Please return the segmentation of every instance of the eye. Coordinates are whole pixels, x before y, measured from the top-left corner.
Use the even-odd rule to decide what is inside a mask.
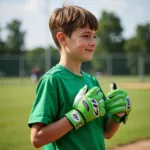
[[[83,35],[83,37],[89,37],[89,35]]]

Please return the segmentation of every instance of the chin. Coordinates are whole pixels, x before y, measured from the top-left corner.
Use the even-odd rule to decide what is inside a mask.
[[[82,61],[85,62],[92,61],[93,57],[89,57],[91,58],[86,58]]]

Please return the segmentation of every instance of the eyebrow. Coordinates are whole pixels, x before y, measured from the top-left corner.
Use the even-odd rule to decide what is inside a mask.
[[[86,31],[81,34],[83,34],[87,33],[88,34],[92,34],[92,32],[88,31]],[[95,36],[97,33],[98,32],[95,32]]]

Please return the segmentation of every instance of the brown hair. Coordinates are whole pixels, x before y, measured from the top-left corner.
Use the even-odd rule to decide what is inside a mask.
[[[50,18],[49,25],[50,30],[55,43],[58,47],[59,49],[60,47],[60,45],[58,41],[57,40],[56,35],[58,32],[62,32],[68,36],[69,37],[71,37],[73,30],[74,32],[77,28],[81,28],[86,26],[89,25],[90,29],[93,30],[97,31],[98,27],[98,22],[96,18],[92,13],[85,9],[78,6],[68,5],[69,6],[64,6],[61,8],[59,8],[55,9]]]

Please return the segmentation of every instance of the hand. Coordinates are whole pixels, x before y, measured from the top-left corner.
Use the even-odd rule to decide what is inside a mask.
[[[106,111],[107,111],[112,115],[112,119],[117,122],[119,123],[122,122],[126,123],[127,120],[131,110],[131,105],[130,100],[126,92],[122,90],[116,89],[114,90],[113,90],[108,94],[108,98],[105,102],[106,107]]]
[[[97,118],[100,116],[104,116],[105,114],[105,110],[104,106],[105,106],[103,98],[103,94],[100,91],[99,87],[94,87],[87,92],[87,86],[84,86],[78,93],[75,98],[73,106],[73,109],[64,115],[70,120],[70,121],[76,129],[84,125],[84,124]]]

